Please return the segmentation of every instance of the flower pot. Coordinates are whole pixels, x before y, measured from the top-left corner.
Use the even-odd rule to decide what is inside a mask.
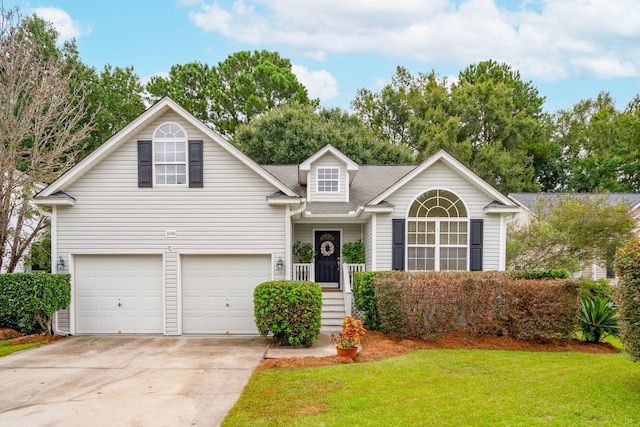
[[[357,355],[358,349],[357,347],[349,348],[344,348],[336,347],[338,357],[350,357],[351,359],[355,359]]]

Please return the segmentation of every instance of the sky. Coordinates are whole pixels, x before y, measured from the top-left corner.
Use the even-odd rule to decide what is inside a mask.
[[[292,61],[292,70],[308,90],[311,98],[320,98],[322,106],[349,109],[359,89],[365,88],[376,92],[389,82],[397,66],[403,66],[413,74],[434,72],[440,77],[455,82],[458,74],[468,66],[489,59],[508,64],[520,72],[522,80],[531,82],[546,99],[544,108],[549,112],[572,108],[579,100],[596,98],[599,92],[609,92],[621,111],[640,91],[640,0],[228,0],[0,0],[4,8],[19,7],[22,15],[36,14],[53,23],[63,40],[75,39],[81,60],[99,71],[106,65],[122,67],[131,66],[144,83],[155,75],[166,75],[173,65],[196,61],[214,65],[240,50],[271,50]]]

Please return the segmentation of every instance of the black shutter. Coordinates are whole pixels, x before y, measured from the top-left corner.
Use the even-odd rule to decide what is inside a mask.
[[[143,188],[147,188],[152,187],[153,180],[152,177],[152,141],[148,141],[138,141],[138,187]]]
[[[405,219],[392,219],[392,270],[404,270],[405,258]]]
[[[189,141],[188,145],[189,157],[189,187],[196,188],[203,188],[203,141]]]
[[[470,271],[482,271],[483,267],[483,219],[470,219]]]

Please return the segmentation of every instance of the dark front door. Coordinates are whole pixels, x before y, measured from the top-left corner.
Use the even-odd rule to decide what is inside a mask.
[[[315,249],[317,254],[315,261],[315,278],[317,283],[324,287],[335,288],[339,288],[340,276],[340,231],[315,231]]]

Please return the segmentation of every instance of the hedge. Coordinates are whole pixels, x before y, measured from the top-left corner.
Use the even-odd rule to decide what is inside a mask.
[[[516,339],[532,341],[569,340],[575,332],[579,316],[579,295],[577,282],[572,280],[536,280],[512,279],[508,273],[490,272],[393,272],[378,275],[373,281],[379,317],[384,331],[424,339],[432,339],[441,337],[456,329],[462,329],[476,336],[488,334],[509,336]]]
[[[370,330],[380,330],[381,327],[376,304],[376,299],[373,284],[373,280],[377,277],[378,273],[374,272],[354,272],[353,277],[353,290],[354,304],[357,310],[361,311],[364,315],[363,323],[366,328]]]
[[[68,307],[70,302],[70,274],[30,273],[0,274],[0,314],[5,318],[27,319],[31,316],[36,319],[40,328],[48,334],[51,334],[52,315],[57,311]]]
[[[290,346],[307,346],[312,344],[319,336],[321,326],[322,288],[316,283],[305,281],[270,281],[258,285],[254,292],[254,313],[258,330],[264,336],[272,332],[275,344]]]
[[[618,284],[614,292],[614,300],[617,306],[617,318],[620,331],[620,338],[625,347],[625,350],[633,361],[640,361],[640,240],[636,237],[619,249],[616,254],[614,264],[617,275],[619,279]]]

